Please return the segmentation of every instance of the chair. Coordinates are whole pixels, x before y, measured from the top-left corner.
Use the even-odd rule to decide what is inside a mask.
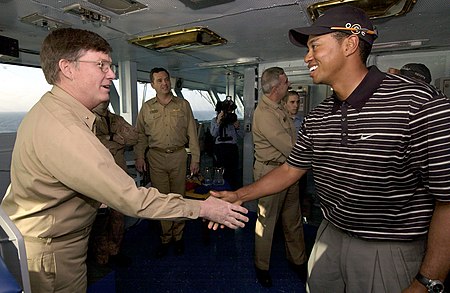
[[[24,240],[20,232],[1,207],[0,208],[0,288],[0,292],[18,292],[31,293],[31,290],[29,277]]]

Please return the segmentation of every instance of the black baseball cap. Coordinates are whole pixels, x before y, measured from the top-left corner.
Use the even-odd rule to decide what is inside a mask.
[[[359,8],[347,4],[327,9],[323,14],[319,16],[315,22],[311,26],[307,27],[294,28],[289,30],[289,38],[292,43],[297,46],[306,46],[309,35],[321,35],[339,31],[350,34],[354,34],[358,35],[360,39],[372,45],[374,41],[377,37],[377,33],[373,25],[365,11]]]
[[[417,79],[423,81],[427,83],[430,83],[432,79],[431,76],[430,70],[424,64],[418,63],[408,63],[410,64],[405,64],[400,70],[400,74]]]

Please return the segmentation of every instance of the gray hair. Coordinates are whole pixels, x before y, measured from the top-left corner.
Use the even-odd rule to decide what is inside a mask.
[[[284,70],[282,68],[278,67],[273,67],[266,69],[262,74],[261,78],[261,82],[262,92],[265,94],[269,94],[274,87],[278,86],[279,82],[279,76],[285,74]]]

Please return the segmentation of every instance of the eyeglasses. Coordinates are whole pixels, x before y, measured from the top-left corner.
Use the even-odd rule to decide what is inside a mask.
[[[76,62],[93,63],[97,65],[102,71],[102,72],[107,73],[109,69],[114,73],[116,73],[116,65],[112,64],[112,62],[104,60],[96,61],[77,60],[74,61]]]

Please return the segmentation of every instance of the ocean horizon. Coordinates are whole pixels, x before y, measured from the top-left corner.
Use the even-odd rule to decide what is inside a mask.
[[[0,112],[0,133],[11,133],[16,132],[22,120],[27,112]],[[213,111],[194,111],[194,116],[198,121],[203,122],[208,122],[217,114]]]
[[[26,114],[28,112],[0,112],[0,133],[10,133],[17,132],[17,130],[22,120]]]

